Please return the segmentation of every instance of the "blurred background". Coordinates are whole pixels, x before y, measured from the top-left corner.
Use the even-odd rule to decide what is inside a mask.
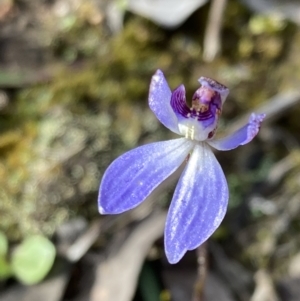
[[[300,301],[300,105],[300,0],[294,0],[82,0],[0,0],[0,301],[7,301],[141,301]],[[224,107],[218,135],[229,133],[245,122],[252,111],[268,113],[258,136],[252,143],[229,152],[216,153],[229,183],[230,199],[228,212],[221,226],[209,241],[197,250],[187,254],[178,265],[169,265],[165,257],[163,246],[164,221],[175,183],[168,183],[142,205],[127,213],[116,216],[99,216],[97,206],[97,192],[104,170],[117,156],[134,147],[150,142],[170,139],[176,137],[160,124],[147,105],[148,90],[151,77],[158,68],[162,69],[172,89],[183,83],[186,87],[188,101],[199,86],[197,79],[201,76],[211,77],[229,87],[231,91]]]

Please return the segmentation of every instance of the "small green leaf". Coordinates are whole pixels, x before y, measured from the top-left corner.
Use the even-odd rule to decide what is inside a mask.
[[[12,267],[15,275],[21,282],[25,284],[30,285],[40,282],[48,273],[53,265],[56,253],[55,246],[46,238],[42,236],[32,236],[25,239],[17,248],[13,254],[12,259]]]
[[[0,257],[5,257],[7,253],[8,249],[8,241],[5,234],[4,233],[0,231]]]
[[[12,275],[11,267],[10,266],[6,259],[4,257],[0,256],[0,281],[8,278]]]

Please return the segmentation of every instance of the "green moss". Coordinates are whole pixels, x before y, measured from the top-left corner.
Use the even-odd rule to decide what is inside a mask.
[[[6,231],[11,239],[18,239],[28,233],[42,233],[51,234],[60,223],[77,214],[82,214],[90,218],[98,214],[95,203],[99,180],[108,164],[119,154],[140,142],[145,135],[151,140],[167,138],[165,132],[152,125],[157,122],[146,108],[149,84],[151,76],[157,68],[163,69],[172,88],[184,82],[189,99],[198,84],[196,79],[203,75],[215,78],[231,87],[231,94],[226,104],[224,120],[232,118],[262,103],[269,97],[279,92],[279,88],[289,87],[291,82],[298,83],[300,78],[299,67],[295,60],[299,52],[299,32],[292,25],[278,26],[246,10],[237,2],[230,2],[226,11],[223,35],[223,56],[208,65],[201,60],[201,37],[204,31],[202,27],[168,32],[144,19],[130,15],[122,32],[112,38],[103,26],[91,22],[91,11],[89,7],[61,21],[58,25],[58,32],[49,47],[56,62],[52,78],[46,83],[23,89],[17,93],[8,110],[2,117],[0,141],[0,184],[1,190],[0,215],[0,227]],[[244,185],[252,185],[258,174],[238,179],[236,174],[230,175],[229,180],[233,193],[232,201],[237,207],[239,198],[245,191]],[[294,110],[288,122],[288,128],[294,130],[299,128],[299,110]]]

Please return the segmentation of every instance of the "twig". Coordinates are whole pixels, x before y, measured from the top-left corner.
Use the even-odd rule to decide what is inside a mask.
[[[166,217],[166,212],[160,211],[155,211],[148,217],[134,227],[131,231],[128,237],[123,237],[122,245],[118,243],[118,248],[114,250],[111,249],[107,258],[98,263],[95,279],[90,296],[91,301],[95,300],[110,301],[114,300],[123,301],[127,301],[132,300],[140,271],[146,256],[155,240],[162,236]],[[115,245],[113,241],[111,245]]]
[[[208,20],[205,32],[204,39],[204,43],[203,60],[207,62],[213,61],[216,56],[220,51],[221,45],[221,36],[220,31],[221,33],[222,22],[224,11],[226,6],[227,0],[212,0],[209,13]]]
[[[207,275],[207,243],[205,243],[198,247],[196,251],[197,252],[198,270],[198,274],[194,289],[193,299],[191,300],[196,301],[202,301],[203,299],[203,295],[206,277]]]
[[[82,256],[86,254],[86,253],[94,243],[99,236],[101,231],[101,220],[96,220],[84,234],[75,241],[75,243],[70,246],[66,253],[66,257],[69,261],[73,262],[77,262]]]

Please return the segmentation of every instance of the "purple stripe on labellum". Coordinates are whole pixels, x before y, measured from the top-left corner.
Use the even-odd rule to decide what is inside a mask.
[[[214,118],[214,114],[210,111],[212,110],[207,111],[203,113],[198,112],[194,110],[191,111],[191,116],[195,118],[199,121],[203,121],[211,118]]]
[[[171,105],[175,113],[180,115],[185,118],[189,118],[191,115],[191,109],[186,105],[185,90],[184,86],[182,85],[179,86],[179,87],[175,89],[172,93],[171,100]]]
[[[180,114],[183,118],[193,118],[199,121],[203,121],[211,118],[215,118],[217,113],[219,117],[221,110],[221,101],[220,94],[206,87],[202,87],[197,90],[194,95],[192,99],[192,108],[189,108],[186,103],[185,93],[185,89],[183,85],[181,85],[172,92],[171,100],[170,102],[171,106],[176,114],[176,115]]]

